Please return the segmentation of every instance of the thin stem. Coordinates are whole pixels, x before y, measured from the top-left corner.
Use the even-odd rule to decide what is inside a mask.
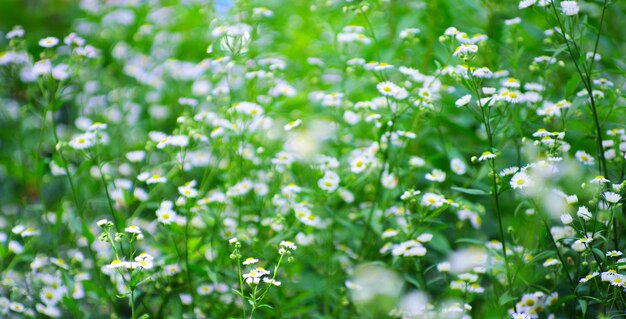
[[[101,277],[101,273],[97,270],[97,262],[96,255],[91,246],[93,242],[93,235],[89,229],[87,221],[82,208],[79,202],[77,190],[71,175],[68,162],[60,147],[57,151],[62,161],[61,165],[64,170],[66,176],[69,183],[72,194],[73,201],[80,219],[82,235],[86,237],[87,241],[86,250],[87,248],[88,255],[93,264],[96,269],[95,274],[99,286],[107,297],[109,305],[109,309],[113,309],[113,303],[112,298],[106,289]],[[54,115],[51,118],[51,127],[55,143],[55,145],[59,146],[59,140],[55,124]]]
[[[557,254],[557,256],[562,266],[563,270],[563,271],[569,282],[575,294],[577,295],[579,294],[575,291],[577,286],[571,277],[568,270],[567,270],[565,262],[554,238],[551,232],[545,216],[543,216],[542,220],[549,238]]]
[[[591,68],[587,69],[584,63],[582,64],[583,70],[582,70],[574,53],[565,32],[564,26],[560,18],[555,5],[552,5],[555,16],[560,28],[560,32],[558,32],[562,37],[567,47],[569,55],[575,66],[581,80],[586,89],[590,99],[589,104],[592,114],[596,131],[596,137],[600,161],[599,162],[599,171],[603,176],[608,177],[607,167],[602,145],[603,143],[601,126],[597,112],[597,108],[592,87],[591,74],[593,63],[589,63]],[[606,0],[604,1],[603,11],[600,23],[600,28],[602,27],[604,18],[604,12],[606,8]],[[598,30],[598,34],[596,40],[596,45],[594,49],[594,59],[598,43],[601,30]],[[578,52],[579,57],[580,53],[576,44],[572,39],[572,44]]]
[[[377,186],[374,201],[371,206],[367,217],[365,228],[361,242],[361,247],[360,258],[364,258],[365,252],[367,251],[366,242],[368,238],[374,213],[378,205],[378,203],[382,193],[381,180],[386,170],[392,146],[390,137],[388,137],[387,146],[384,153],[383,158],[382,166],[377,178],[376,183]],[[382,141],[384,136],[393,131],[394,127],[396,123],[396,117],[395,114],[388,131],[386,129],[385,132],[380,135],[378,143],[382,146]]]
[[[511,287],[511,278],[507,253],[506,243],[502,217],[502,213],[500,209],[499,194],[495,158],[489,159],[491,170],[493,189],[493,199],[494,197],[496,215],[498,220],[498,226],[500,238],[502,245],[502,253],[505,265],[505,269],[508,286]],[[477,100],[478,107],[480,110],[485,127],[486,135],[487,133],[489,147],[490,151],[494,151],[494,144],[493,133],[488,113],[485,112],[485,108],[482,104],[480,97],[479,86],[476,79],[470,71],[471,67],[468,60],[468,66],[467,73],[472,81],[467,83],[471,84],[471,85]]]
[[[244,291],[243,278],[241,268],[241,257],[238,250],[234,252],[237,256],[237,265],[239,282],[240,290],[240,295],[242,299],[242,301],[243,319],[247,319],[246,312],[246,307],[245,302]]]
[[[360,6],[357,8],[364,18],[364,19],[372,37],[374,44],[376,55],[378,62],[383,62],[381,61],[380,48],[377,38],[375,34],[374,29],[368,17],[366,12],[362,10],[364,9]]]

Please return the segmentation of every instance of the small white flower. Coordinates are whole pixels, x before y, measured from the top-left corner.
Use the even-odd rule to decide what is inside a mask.
[[[145,151],[139,150],[137,151],[133,151],[129,152],[126,154],[126,158],[131,162],[139,162],[143,161],[146,155]]]
[[[611,251],[606,252],[606,256],[609,257],[618,257],[623,255],[624,254],[620,251],[613,250]]]
[[[489,151],[484,151],[478,159],[480,161],[484,161],[489,159],[493,159],[496,158],[496,155]]]
[[[565,225],[572,223],[573,219],[570,214],[564,214],[560,216],[560,218],[563,224],[567,224]]]
[[[561,1],[560,4],[562,10],[564,14],[568,16],[572,16],[578,14],[578,13],[580,9],[576,1]]]
[[[528,175],[524,172],[518,172],[511,178],[510,185],[513,189],[523,189],[529,186],[530,184],[530,180]]]
[[[39,43],[40,46],[46,48],[51,48],[55,46],[59,43],[59,39],[55,37],[47,37],[40,40]]]
[[[160,205],[160,207],[156,212],[158,222],[168,225],[177,220],[177,216],[176,212],[172,209],[174,204],[170,201],[163,201]]]
[[[543,264],[544,267],[548,267],[553,266],[558,264],[560,262],[557,259],[553,258],[548,258]]]
[[[139,235],[140,234],[142,233],[141,229],[137,226],[136,225],[132,225],[125,228],[125,232],[126,232]]]
[[[164,183],[167,181],[167,178],[158,174],[153,174],[153,175],[146,178],[145,181],[147,184],[151,184]],[[138,177],[139,179],[139,176]]]
[[[451,160],[450,165],[451,169],[454,173],[458,175],[462,175],[466,173],[466,166],[464,162],[460,159],[459,158],[455,158]]]
[[[453,54],[453,56],[465,55],[467,54],[476,53],[478,50],[478,46],[474,44],[462,44],[458,47],[457,47]]]
[[[443,171],[439,169],[433,169],[431,172],[426,174],[425,177],[427,180],[435,182],[444,182],[446,177],[446,173]]]
[[[285,131],[289,131],[293,129],[294,128],[298,127],[303,122],[299,119],[292,121],[285,125],[284,128]]]
[[[616,204],[617,203],[621,200],[621,195],[618,194],[614,192],[606,191],[608,192],[604,192],[603,195],[606,201],[612,204]]]
[[[576,159],[582,163],[582,164],[590,166],[594,164],[594,158],[589,154],[584,151],[580,150],[575,153],[575,155]]]
[[[437,208],[443,206],[446,202],[445,198],[443,196],[433,193],[427,192],[429,193],[426,193],[422,196],[421,205],[424,206],[432,208]]]
[[[96,135],[93,133],[89,132],[83,134],[77,135],[72,138],[69,143],[70,147],[80,150],[86,149],[94,146],[96,142]]]
[[[398,100],[402,100],[408,97],[408,92],[403,88],[389,81],[385,81],[378,84],[377,87],[378,90],[383,96],[387,96],[392,97]]]
[[[280,241],[282,242],[278,245],[281,247],[285,249],[294,250],[298,249],[297,248],[297,247],[293,242],[289,241]]]
[[[200,285],[197,289],[198,294],[203,296],[211,294],[214,290],[214,288],[212,285],[204,284],[202,285]]]
[[[259,260],[255,258],[251,257],[249,257],[241,263],[244,265],[249,265],[258,263]]]
[[[440,272],[446,272],[450,271],[451,267],[451,266],[450,262],[443,262],[438,264],[437,265],[437,270]]]
[[[393,189],[397,186],[398,182],[398,178],[392,173],[386,172],[386,171],[382,174],[380,182],[382,186],[388,189]]]
[[[355,158],[350,162],[351,172],[357,174],[362,172],[367,168],[369,163],[369,159],[365,157],[361,156],[359,156]]]
[[[599,175],[590,181],[590,183],[594,184],[609,183],[610,183],[610,180],[607,179],[603,176]]]
[[[456,100],[455,104],[457,107],[461,107],[469,104],[471,100],[471,95],[468,94]]]
[[[512,314],[512,319],[531,319],[531,316],[525,313],[522,312],[518,313],[516,312]]]
[[[326,171],[324,175],[321,179],[318,180],[318,186],[322,189],[329,192],[334,192],[337,188],[339,184],[340,180],[339,176],[334,172],[332,171]]]

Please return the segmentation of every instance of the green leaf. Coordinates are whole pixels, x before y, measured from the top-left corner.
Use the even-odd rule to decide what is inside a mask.
[[[450,188],[459,192],[471,195],[490,195],[490,193],[486,191],[480,189],[470,188],[465,188],[453,186]]]
[[[456,240],[455,243],[460,243],[473,244],[481,246],[484,246],[484,242],[476,239],[468,238],[463,238]]]
[[[499,297],[499,304],[503,306],[513,301],[515,301],[519,298],[515,296],[513,296],[507,291]]]
[[[432,239],[427,245],[437,251],[446,254],[451,251],[451,248],[444,234],[440,233],[433,233],[433,237]]]
[[[581,310],[583,314],[583,317],[585,317],[587,310],[587,302],[584,300],[580,299],[578,300],[580,307],[581,305]]]
[[[572,294],[558,299],[557,303],[552,306],[553,309],[557,309],[563,304],[564,304],[569,301],[576,298],[576,296]]]
[[[404,273],[404,278],[405,280],[413,285],[418,288],[421,288],[418,282],[414,277],[407,273]]]
[[[576,76],[572,76],[567,82],[565,88],[565,96],[568,96],[574,94],[580,82],[580,77]]]
[[[601,261],[603,261],[604,262],[606,258],[605,254],[599,249],[597,248],[592,248],[593,253],[594,253],[598,256],[600,257]]]
[[[546,250],[548,251],[544,251],[534,256],[532,260],[535,261],[539,261],[539,262],[545,258],[553,256],[555,253],[555,251],[553,250]]]

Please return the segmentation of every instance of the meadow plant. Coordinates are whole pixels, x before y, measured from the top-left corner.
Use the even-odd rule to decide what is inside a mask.
[[[73,28],[62,35],[47,33],[48,25],[0,27],[0,318],[451,318],[620,318],[626,314],[626,207],[624,203],[626,163],[625,55],[626,3],[604,0],[447,1],[351,0],[305,1],[85,0],[65,6]],[[42,39],[30,35],[31,30],[46,34]]]

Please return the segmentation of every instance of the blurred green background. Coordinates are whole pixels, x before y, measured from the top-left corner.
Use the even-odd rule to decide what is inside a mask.
[[[67,35],[71,29],[74,18],[80,14],[79,1],[73,0],[0,0],[0,31],[4,34],[15,25],[22,25],[30,36],[36,39],[51,36],[61,37]],[[6,41],[3,35],[2,41]],[[31,44],[36,46],[36,42]]]

